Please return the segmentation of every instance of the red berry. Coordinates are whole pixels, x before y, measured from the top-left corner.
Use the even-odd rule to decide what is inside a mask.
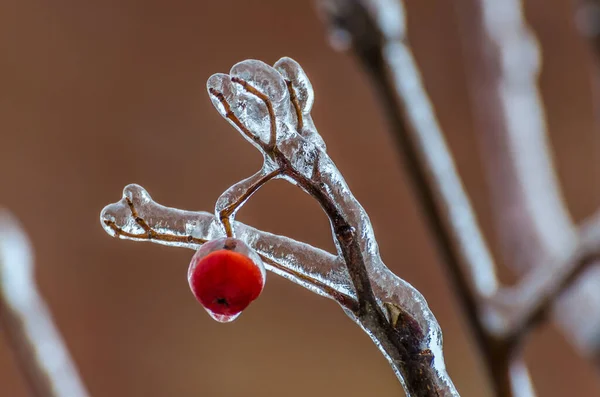
[[[233,238],[222,238],[204,244],[192,258],[188,272],[188,281],[191,289],[197,299],[214,319],[221,322],[228,322],[236,319],[248,305],[259,296],[263,289],[266,275],[264,267],[260,258],[250,247],[240,240]]]

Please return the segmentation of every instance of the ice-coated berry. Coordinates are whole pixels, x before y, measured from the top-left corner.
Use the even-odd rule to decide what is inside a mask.
[[[260,295],[264,286],[266,274],[262,261],[255,251],[242,241],[234,238],[222,238],[205,243],[192,258],[188,272],[188,282],[193,293],[197,299],[214,319],[221,322],[229,322],[237,318],[246,307]]]

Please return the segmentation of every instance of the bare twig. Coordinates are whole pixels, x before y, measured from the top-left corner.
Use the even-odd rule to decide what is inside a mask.
[[[88,394],[78,375],[76,368],[43,300],[37,291],[33,271],[33,259],[28,240],[13,217],[7,212],[0,208],[0,331],[4,332],[30,388],[31,395],[39,397],[84,397]]]

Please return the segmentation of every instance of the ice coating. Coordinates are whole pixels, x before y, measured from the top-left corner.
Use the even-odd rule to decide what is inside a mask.
[[[311,112],[314,101],[314,91],[311,83],[307,76],[299,64],[294,60],[288,57],[283,57],[274,64],[275,69],[282,75],[285,80],[293,84],[294,90],[299,102],[302,113],[306,115]]]
[[[377,243],[375,239],[371,223],[366,212],[354,197],[338,169],[325,152],[310,140],[303,137],[296,132],[291,132],[291,135],[281,142],[278,147],[296,171],[305,176],[311,177],[315,169],[315,162],[321,177],[324,190],[337,205],[338,209],[350,223],[359,231],[361,248],[368,266],[369,272],[375,282],[375,286],[378,290],[377,297],[383,301],[389,301],[399,303],[416,317],[422,317],[422,309],[427,307],[422,295],[408,284],[391,273],[381,260]],[[276,76],[269,72],[273,69],[268,69],[269,73],[265,72],[266,65],[253,60],[237,63],[232,70],[236,72],[235,77],[243,77],[257,89],[266,94],[270,92],[274,93],[273,102],[280,102],[282,94],[280,90],[275,90],[271,87],[281,88],[284,80],[282,75]],[[307,83],[308,79],[295,62],[287,58],[280,61],[275,65],[285,65],[287,79],[302,75],[302,82],[294,82],[293,85],[302,86],[306,90],[312,87]],[[430,328],[430,318],[422,318],[422,326],[426,329]],[[226,203],[229,191],[218,199],[220,203]],[[432,336],[438,338],[439,329],[435,329]],[[313,93],[305,93],[305,97],[314,97]],[[249,71],[256,68],[256,77]],[[287,116],[288,122],[295,119]],[[294,131],[294,127],[289,125],[290,131]],[[243,121],[253,123],[252,119]],[[271,81],[266,78],[271,78],[276,81]],[[288,112],[293,110],[288,106]],[[236,106],[235,101],[232,108]],[[247,103],[245,107],[251,106]]]
[[[148,241],[164,245],[198,250],[205,241],[221,238],[224,234],[217,218],[209,212],[197,211],[188,211],[167,207],[155,202],[146,190],[139,185],[131,184],[124,188],[123,197],[120,201],[106,206],[101,213],[100,220],[103,227],[108,234],[115,237],[137,241]],[[286,278],[318,294],[336,300],[342,304],[357,298],[344,262],[339,257],[307,244],[285,237],[261,231],[239,222],[235,222],[236,237],[243,241],[255,250],[261,257],[267,270]],[[380,258],[374,269],[369,268],[375,292],[379,300],[396,303],[415,316],[419,323],[431,321],[435,321],[422,295],[410,285],[387,269]],[[423,327],[428,333],[428,346],[433,351],[441,351],[441,333],[436,321],[435,327]],[[129,202],[133,204],[139,218],[143,219],[149,227],[157,232],[158,236],[149,239],[146,231],[137,222],[130,209]],[[444,363],[441,355],[436,355],[435,365],[443,367]],[[422,315],[416,315],[419,310],[423,311]]]
[[[209,95],[213,104],[217,109],[221,115],[225,118],[240,131],[245,138],[255,145],[258,144],[247,133],[243,133],[239,126],[227,117],[230,111],[240,120],[250,120],[249,124],[244,127],[252,131],[261,143],[268,143],[269,139],[269,122],[267,110],[261,103],[259,99],[243,91],[239,92],[235,84],[230,80],[229,75],[219,73],[211,76],[208,80],[207,84],[208,90],[215,90],[221,94],[223,99],[229,104],[244,103],[248,103],[252,106],[233,106],[226,108],[220,98],[214,95]]]
[[[276,169],[274,164],[268,163],[258,172],[250,177],[235,184],[228,188],[218,199],[215,206],[215,214],[218,218],[220,212],[226,209],[233,201],[240,201],[240,206],[249,199],[251,195],[244,197],[247,193],[249,188],[268,175]],[[234,217],[239,207],[232,212],[232,217]],[[272,179],[278,178],[280,176],[273,176]]]
[[[216,74],[209,79],[207,86],[212,102],[222,116],[261,151],[265,159],[264,167],[256,174],[231,186],[217,201],[216,216],[207,213],[183,211],[162,206],[152,201],[145,190],[135,184],[126,187],[122,201],[105,207],[100,219],[108,233],[123,238],[149,241],[195,249],[205,241],[224,236],[224,231],[218,216],[221,211],[244,202],[252,193],[253,187],[265,177],[278,170],[282,173],[273,177],[281,177],[301,187],[328,208],[330,220],[333,214],[346,222],[354,232],[377,302],[384,311],[384,304],[393,305],[409,315],[415,325],[413,334],[419,351],[430,352],[432,358],[430,366],[435,372],[438,385],[445,395],[458,395],[446,373],[442,352],[442,336],[441,331],[423,296],[409,284],[391,272],[382,261],[369,217],[364,209],[354,197],[340,172],[325,151],[325,146],[308,113],[314,100],[314,94],[307,76],[296,62],[286,57],[275,64],[275,69],[261,62],[252,60],[240,62],[233,67],[231,75]],[[338,256],[334,255],[288,238],[259,231],[238,222],[232,222],[236,237],[248,244],[259,253],[267,269],[283,276],[321,295],[334,299],[343,307],[345,312],[367,332],[391,363],[398,377],[403,381],[399,361],[391,358],[388,350],[366,324],[356,315],[357,299],[355,288],[342,255],[342,248],[337,240]]]
[[[237,241],[234,239],[223,237],[224,238],[219,238],[203,244],[196,254],[197,257],[202,257],[207,255],[212,252],[224,249],[239,253],[250,258],[255,265],[259,270],[262,276],[263,282],[264,283],[266,279],[266,272],[261,258],[252,248],[242,241]],[[192,265],[188,270],[188,277],[193,270]]]
[[[259,60],[245,60],[234,65],[230,71],[230,76],[234,78],[238,78],[248,82],[256,87],[260,87],[261,91],[272,100],[275,105],[283,104],[285,107],[289,107],[289,94],[286,84],[281,75],[275,68]],[[238,92],[241,90],[238,87]]]
[[[230,80],[228,74],[218,73],[210,76],[207,82],[207,86],[215,89],[222,93],[226,101],[230,103],[233,103],[236,94],[234,89],[233,84]],[[215,96],[209,95],[210,99],[221,115],[224,117],[226,116],[227,110],[219,100]]]
[[[269,97],[272,103],[280,104],[281,92],[272,87],[282,87],[282,82],[289,81],[288,87],[294,90],[289,96],[293,106],[279,106],[275,115],[277,128],[287,124],[286,134],[278,133],[277,148],[282,156],[278,157],[264,150],[265,157],[277,158],[278,164],[285,160],[293,169],[294,173],[286,172],[285,179],[297,184],[314,196],[315,192],[307,187],[318,186],[319,194],[327,196],[318,198],[321,204],[333,202],[335,215],[341,215],[355,230],[362,255],[376,298],[381,303],[392,303],[408,313],[418,324],[422,337],[419,341],[421,350],[430,349],[434,355],[433,365],[448,389],[454,389],[446,374],[441,351],[442,338],[439,326],[422,295],[409,284],[392,273],[384,264],[381,259],[371,223],[366,212],[354,197],[341,174],[320,143],[323,139],[314,139],[318,135],[310,118],[306,117],[302,101],[303,97],[312,102],[314,97],[309,80],[298,64],[287,57],[276,63],[276,67],[284,72],[278,76],[272,74],[270,67],[266,74],[264,64],[253,61],[244,61],[236,65],[235,70],[244,70],[243,74],[237,73],[231,76],[232,80],[243,76],[254,89]],[[310,121],[311,135],[304,134],[304,118]],[[347,288],[354,288],[351,280],[347,280],[342,284]],[[246,125],[252,125],[255,121],[246,119],[242,121]],[[342,251],[336,239],[339,257],[342,257]],[[219,201],[228,202],[226,195],[220,197]],[[296,104],[292,101],[294,97],[298,98]],[[250,71],[253,67],[257,67],[254,72]],[[287,110],[288,114],[280,114]],[[288,125],[295,121],[296,125]],[[268,81],[267,76],[274,80]],[[297,92],[301,93],[299,98]]]
[[[288,57],[284,57],[277,61],[274,66],[284,78],[286,82],[293,90],[295,96],[298,100],[299,107],[303,117],[303,121],[302,125],[296,125],[296,131],[306,139],[312,142],[322,150],[326,151],[326,146],[321,136],[317,132],[311,117],[310,112],[314,103],[314,91],[311,83],[306,74],[299,64],[294,60]]]
[[[108,234],[115,237],[137,241],[148,241],[164,245],[198,250],[204,242],[223,237],[224,233],[216,217],[208,212],[185,211],[164,206],[155,202],[144,188],[134,183],[124,188],[123,197],[120,201],[106,206],[102,211],[100,217],[101,224]],[[266,269],[293,281],[323,296],[332,298],[337,295],[354,299],[354,293],[349,283],[349,276],[342,260],[327,252],[289,238],[261,231],[239,222],[234,222],[236,236],[255,250],[261,257]],[[131,211],[128,201],[133,204],[139,217],[143,219],[148,226],[160,234],[153,238],[148,238],[148,234],[137,222]]]
[[[259,296],[264,287],[266,279],[266,272],[262,260],[258,254],[245,243],[237,238],[223,237],[203,244],[199,250],[193,256],[188,269],[188,282],[195,297],[211,317],[217,321],[224,323],[233,321]]]

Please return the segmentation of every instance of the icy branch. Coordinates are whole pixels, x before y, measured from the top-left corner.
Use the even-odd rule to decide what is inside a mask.
[[[29,242],[27,238],[16,221],[7,211],[0,209],[0,331],[4,332],[30,388],[31,395],[41,397],[84,397],[88,395],[83,384],[80,380],[76,368],[43,300],[37,291],[33,271],[33,260]]]
[[[600,250],[600,218],[597,214],[577,229],[571,219],[561,194],[561,190],[554,172],[546,131],[544,111],[537,84],[541,60],[540,49],[525,20],[520,0],[502,1],[478,0],[478,18],[462,18],[464,47],[467,55],[473,106],[482,146],[482,160],[486,166],[498,232],[503,246],[503,254],[507,263],[523,276],[516,290],[510,291],[513,311],[521,309],[513,318],[513,332],[524,333],[553,301],[560,296],[553,310],[554,319],[569,338],[585,356],[598,354],[600,330],[600,267],[593,266]],[[561,291],[573,282],[571,288],[561,296]]]
[[[119,202],[106,206],[101,214],[101,221],[107,233],[112,236],[135,241],[148,241],[160,244],[197,250],[204,242],[224,236],[217,218],[212,213],[186,211],[163,206],[153,201],[148,192],[138,185],[131,184],[124,188],[123,197]],[[336,257],[324,251],[288,238],[263,232],[235,221],[234,225],[238,237],[253,247],[261,256],[268,270],[293,281],[321,295],[335,300],[343,306],[351,310],[355,302],[355,295],[352,289],[344,287],[344,283],[349,277],[343,263]]]
[[[236,64],[229,73],[212,75],[207,84],[210,97],[220,114],[264,155],[264,165],[258,173],[232,186],[216,201],[215,216],[166,208],[153,202],[147,192],[135,184],[125,188],[124,199],[103,209],[101,222],[109,234],[127,239],[144,240],[183,247],[196,248],[205,241],[226,235],[242,239],[266,259],[268,269],[323,295],[333,298],[341,304],[345,312],[365,330],[386,357],[410,396],[458,396],[446,373],[442,352],[441,330],[421,294],[403,280],[394,275],[382,262],[371,224],[366,212],[353,196],[342,176],[327,154],[325,145],[310,116],[314,95],[310,82],[301,67],[290,58],[282,58],[273,67],[251,59]],[[265,183],[278,177],[298,186],[317,200],[329,218],[338,254],[334,256],[304,244],[282,237],[261,232],[234,221],[235,212]]]
[[[507,294],[499,287],[495,274],[493,261],[477,224],[476,219],[455,168],[433,110],[425,92],[419,72],[407,43],[403,3],[397,0],[325,0],[322,8],[331,28],[334,44],[352,48],[359,60],[370,74],[391,123],[421,204],[462,302],[493,381],[498,396],[528,395],[530,387],[517,387],[511,368],[520,368],[519,380],[528,379],[523,367],[511,362],[512,346],[517,342],[515,337],[524,327],[540,317],[546,306],[584,266],[576,262],[572,267],[575,273],[562,273],[555,277],[545,277],[532,284],[522,284],[522,294],[531,287],[542,294],[529,300],[525,306],[513,305],[503,307],[502,300]]]
[[[489,302],[497,295],[499,287],[495,272],[495,265],[477,224],[475,216],[456,170],[431,104],[424,89],[421,77],[407,42],[403,3],[396,0],[323,0],[321,9],[324,17],[329,24],[334,45],[352,49],[370,76],[389,120],[410,177],[444,263],[465,311],[476,342],[483,355],[488,370],[497,389],[510,390],[509,367],[506,345],[509,341],[501,340],[490,331],[491,326],[505,325],[506,319],[503,312]]]
[[[516,185],[506,186],[498,175],[492,175],[490,180],[499,193],[517,196],[515,200],[497,200],[506,205],[495,212],[503,219],[517,222],[505,230],[505,235],[520,243],[520,254],[528,250],[538,262],[552,264],[529,274],[512,289],[501,288],[496,278],[493,261],[477,224],[476,219],[452,160],[407,42],[403,3],[398,0],[323,0],[321,9],[331,28],[334,46],[352,49],[369,73],[388,116],[416,191],[456,290],[465,309],[498,396],[529,396],[533,394],[525,368],[514,353],[523,336],[542,316],[554,301],[598,256],[600,224],[596,223],[586,227],[579,242],[574,239],[573,227],[562,205],[546,151],[535,82],[530,81],[536,73],[536,54],[527,52],[536,45],[523,23],[517,1],[482,1],[490,37],[499,40],[477,48],[483,54],[494,53],[491,49],[499,48],[503,55],[498,61],[503,71],[498,76],[507,78],[514,71],[508,84],[487,84],[505,96],[504,110],[511,113],[509,124],[515,128],[508,145],[492,144],[484,159],[492,162],[498,152],[507,156],[498,168],[509,173],[516,169],[522,178]],[[489,104],[483,94],[475,103],[483,109]],[[520,55],[529,55],[525,66],[520,60]],[[539,255],[540,250],[552,251],[544,255]],[[517,212],[509,211],[517,202]],[[492,70],[496,63],[487,66]]]

